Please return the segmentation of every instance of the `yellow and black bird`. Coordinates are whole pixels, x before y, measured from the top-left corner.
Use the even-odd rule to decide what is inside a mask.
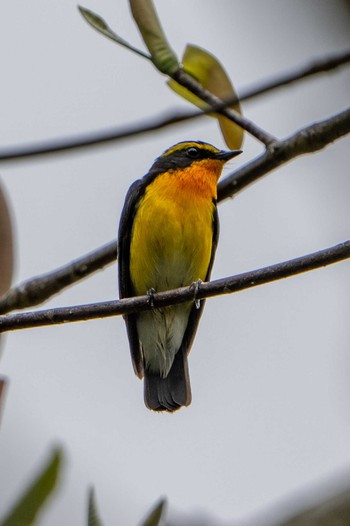
[[[190,141],[179,143],[169,148],[155,161],[150,170],[143,178],[134,182],[128,191],[120,220],[118,242],[119,286],[121,298],[149,294],[209,280],[217,245],[219,228],[216,204],[217,194],[217,183],[225,163],[240,153],[240,151],[222,151],[207,143]],[[144,377],[144,396],[146,406],[151,410],[172,412],[191,403],[191,392],[187,359],[204,305],[202,300],[199,305],[192,302],[126,315],[125,319],[135,373],[140,378]]]

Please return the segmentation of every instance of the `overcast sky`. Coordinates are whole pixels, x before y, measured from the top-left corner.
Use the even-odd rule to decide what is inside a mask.
[[[41,519],[42,526],[84,525],[87,489],[93,483],[104,523],[134,526],[161,495],[169,497],[171,515],[184,517],[198,513],[213,518],[208,524],[229,524],[232,520],[250,517],[298,491],[350,475],[350,396],[349,261],[328,268],[233,295],[208,300],[190,357],[193,404],[173,415],[152,413],[143,406],[142,383],[133,375],[123,318],[116,318],[15,332],[7,337],[0,369],[10,380],[0,434],[0,517],[43,461],[54,443],[65,447],[66,463],[60,491]],[[0,146],[14,145],[143,121],[187,105],[166,87],[164,78],[146,61],[97,34],[82,20],[73,1],[14,0],[3,5],[0,27],[1,58]],[[225,147],[214,119],[203,119],[93,151],[1,166],[1,177],[11,200],[16,231],[16,282],[53,269],[115,238],[125,193],[132,182],[146,173],[153,161],[166,147],[185,139],[198,139]],[[331,246],[349,238],[349,137],[319,153],[290,163],[219,207],[221,236],[212,276],[217,278],[254,269]],[[172,47],[181,55],[187,42],[203,46],[220,59],[238,90],[323,56],[350,48],[350,14],[345,2],[310,1],[176,0],[155,3]],[[305,82],[243,105],[245,115],[280,138],[303,126],[349,107],[350,70],[346,67],[339,72]],[[45,306],[71,305],[113,299],[117,296],[116,264],[56,297]],[[119,33],[134,44],[143,46],[125,0],[85,0],[85,6],[99,13]],[[247,136],[241,156],[231,162],[225,173],[247,163],[262,151],[261,145]]]

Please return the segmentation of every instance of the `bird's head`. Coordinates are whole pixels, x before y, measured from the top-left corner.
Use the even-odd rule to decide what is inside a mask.
[[[202,164],[206,161],[211,161],[220,171],[225,163],[241,153],[241,150],[233,150],[229,151],[221,150],[208,143],[197,141],[185,141],[178,143],[164,151],[162,155],[156,159],[151,169],[152,172],[161,173],[166,171],[175,170],[188,167],[194,164]]]

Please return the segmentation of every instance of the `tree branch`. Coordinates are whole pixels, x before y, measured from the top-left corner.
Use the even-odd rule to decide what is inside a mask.
[[[0,150],[0,162],[7,162],[34,157],[61,153],[104,145],[112,142],[116,142],[178,124],[204,115],[214,110],[210,109],[206,112],[198,110],[193,111],[177,111],[169,116],[159,117],[144,124],[138,124],[118,129],[105,130],[83,134],[76,138],[56,139],[36,144],[24,145]],[[283,74],[277,78],[263,82],[258,86],[242,90],[239,98],[240,102],[259,96],[288,84],[299,81],[314,75],[331,71],[350,63],[350,51],[346,51],[324,59],[320,59],[302,67],[293,72]],[[225,105],[231,105],[235,100],[225,101]],[[223,106],[219,103],[218,108]]]
[[[210,105],[212,111],[214,111],[223,115],[240,126],[249,133],[256,138],[266,146],[272,145],[276,140],[276,138],[259,127],[254,123],[234,110],[227,107],[227,101],[223,101],[201,86],[194,78],[189,75],[182,69],[178,69],[171,77],[179,84],[186,88],[205,102]]]
[[[286,139],[277,142],[267,149],[266,152],[231,175],[227,177],[218,184],[218,200],[223,200],[236,194],[265,175],[278,167],[299,156],[321,150],[326,146],[345,135],[350,133],[350,108],[338,114],[322,121],[315,123],[300,130]]]
[[[304,128],[289,138],[275,144],[272,149],[268,149],[264,154],[246,165],[230,176],[226,177],[218,186],[218,202],[234,195],[266,174],[279,166],[300,155],[319,150],[335,140],[350,132],[350,109],[323,121]],[[36,277],[14,287],[0,299],[0,314],[4,314],[10,311],[36,305],[48,299],[54,294],[114,261],[117,256],[117,243],[114,241],[60,268],[43,275]]]
[[[254,87],[245,89],[239,96],[239,101],[248,100],[257,97],[295,82],[300,81],[312,76],[332,71],[350,62],[350,50],[348,50],[323,58],[314,60],[314,61],[299,68],[291,72],[283,73],[274,79],[259,83],[254,89]]]
[[[4,314],[12,310],[22,309],[39,304],[65,288],[94,272],[101,269],[112,262],[117,258],[117,242],[115,241],[101,247],[51,272],[32,278],[12,288],[4,295],[0,299],[0,314]]]
[[[198,291],[193,285],[165,292],[154,294],[154,307],[159,308],[188,301],[198,300],[224,294],[229,294],[288,277],[325,266],[346,259],[350,258],[350,240],[343,243],[318,252],[257,270],[201,284]],[[0,317],[0,332],[73,322],[133,313],[151,309],[148,295],[94,304],[75,306],[9,315]]]

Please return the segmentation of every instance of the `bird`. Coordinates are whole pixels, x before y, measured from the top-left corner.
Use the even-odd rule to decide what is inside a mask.
[[[194,284],[198,288],[201,282],[209,281],[218,241],[219,225],[217,210],[217,183],[225,163],[239,154],[240,150],[225,151],[203,141],[182,141],[167,149],[155,161],[146,175],[132,184],[127,193],[121,215],[118,236],[118,270],[120,299],[148,294],[151,305],[154,293]],[[188,367],[188,355],[192,345],[205,302],[200,300],[124,315],[134,371],[140,379],[144,378],[144,400],[146,407],[154,411],[174,412],[184,406],[190,405],[192,399]]]

